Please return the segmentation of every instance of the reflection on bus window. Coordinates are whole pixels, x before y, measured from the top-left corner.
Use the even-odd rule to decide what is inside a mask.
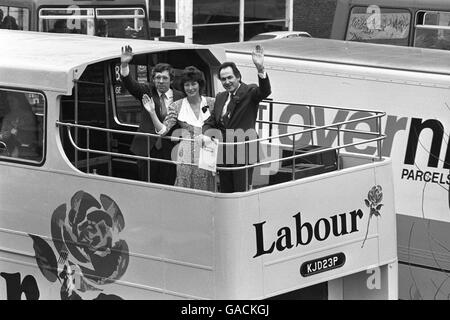
[[[417,47],[439,49],[450,50],[450,12],[424,11],[419,11],[416,16],[416,31],[414,37],[414,46]]]
[[[70,8],[44,8],[39,11],[40,31],[48,32],[69,33],[78,33],[106,37],[125,38],[148,39],[148,35],[145,25],[145,11],[141,8],[104,8],[100,9],[88,8],[68,7]]]
[[[0,29],[23,30],[29,30],[29,10],[25,8],[21,8],[9,6],[0,6]]]
[[[148,37],[144,21],[145,21],[145,11],[141,8],[104,8],[100,9],[96,9],[96,18],[104,20],[108,26],[109,37],[120,38],[124,38],[147,39]]]
[[[39,11],[40,27],[40,31],[59,33],[74,33],[94,35],[94,9],[84,8],[70,7],[68,8],[62,8],[42,9]]]
[[[42,95],[33,93],[19,91],[5,90],[0,90],[0,157],[15,158],[40,162],[43,156],[43,133],[44,127],[43,123],[44,119],[44,99]]]
[[[356,7],[352,8],[348,22],[346,37],[345,40],[388,44],[406,46],[408,45],[408,38],[410,27],[411,16],[410,12],[406,10],[387,8],[372,7]]]
[[[114,91],[116,99],[116,108],[117,118],[120,123],[125,124],[138,125],[141,121],[141,105],[140,101],[136,100],[126,89],[120,79],[119,68],[119,63],[115,67]],[[130,64],[130,76],[134,79],[141,83],[145,83],[149,82],[147,67],[146,65],[136,65]]]

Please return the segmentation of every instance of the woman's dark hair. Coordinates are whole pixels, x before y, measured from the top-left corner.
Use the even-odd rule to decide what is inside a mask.
[[[241,74],[239,70],[234,62],[223,62],[219,67],[218,74],[219,80],[220,78],[220,74],[221,70],[227,68],[227,67],[231,67],[234,75],[236,77],[242,79]]]
[[[205,87],[205,79],[203,74],[200,70],[193,66],[187,66],[183,71],[181,77],[180,84],[183,91],[184,91],[184,84],[187,82],[197,82],[199,85],[200,89],[200,93],[202,92]]]

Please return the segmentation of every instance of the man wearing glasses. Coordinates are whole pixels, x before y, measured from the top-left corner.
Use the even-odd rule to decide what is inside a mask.
[[[184,97],[183,93],[170,87],[173,80],[174,74],[172,66],[166,63],[160,63],[155,65],[152,71],[152,82],[148,83],[140,83],[136,81],[129,76],[129,64],[133,57],[132,48],[129,46],[122,47],[120,74],[125,87],[132,95],[142,103],[143,94],[146,94],[152,98],[154,102],[157,115],[162,123],[167,115],[167,108],[171,103]],[[150,157],[160,159],[171,160],[171,153],[174,146],[174,142],[170,141],[170,138],[166,139],[158,137],[149,137],[136,135],[134,138],[130,149],[135,154],[139,156],[148,156],[148,150],[150,150]],[[150,182],[173,185],[176,177],[176,165],[155,161],[150,161]],[[142,107],[142,119],[137,132],[142,132],[156,134],[152,120],[148,112]],[[138,160],[138,169],[139,179],[143,181],[148,181],[148,160]]]

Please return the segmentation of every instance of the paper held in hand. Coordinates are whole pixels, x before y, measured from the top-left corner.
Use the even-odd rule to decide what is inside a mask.
[[[202,169],[210,171],[215,173],[216,171],[217,162],[218,146],[218,142],[217,140],[207,139],[209,140],[204,142],[200,150],[198,167]]]

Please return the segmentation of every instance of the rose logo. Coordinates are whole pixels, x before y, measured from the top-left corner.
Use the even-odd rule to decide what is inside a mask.
[[[366,233],[363,243],[361,247],[363,247],[368,235],[368,232],[371,218],[374,216],[379,217],[380,215],[380,210],[383,205],[381,202],[383,198],[382,187],[379,185],[377,185],[372,187],[370,191],[368,192],[367,199],[364,200],[367,207],[370,208],[370,212],[368,222]]]
[[[61,294],[61,299],[81,299],[77,292],[102,290],[98,286],[109,284],[121,278],[127,269],[129,261],[129,251],[127,243],[118,236],[125,226],[124,218],[117,204],[109,197],[102,194],[99,202],[89,193],[82,191],[77,191],[70,201],[70,209],[67,215],[66,204],[59,206],[53,213],[51,221],[51,231],[53,243],[56,250],[56,255],[46,241],[34,235],[30,235],[33,240],[38,265],[45,277],[52,282],[58,280],[62,283]],[[113,297],[117,296],[101,294],[98,298]]]

